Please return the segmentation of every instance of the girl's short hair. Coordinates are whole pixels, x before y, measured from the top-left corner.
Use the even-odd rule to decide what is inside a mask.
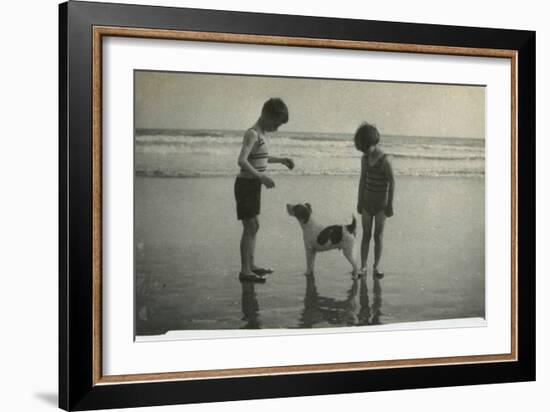
[[[289,119],[288,109],[286,105],[281,98],[271,98],[264,103],[261,114],[263,118],[264,117],[275,120],[279,120],[283,124],[287,123]]]
[[[377,144],[380,140],[380,135],[378,130],[375,125],[372,125],[367,122],[363,122],[358,128],[356,132],[354,137],[354,141],[356,149],[362,152],[366,153],[369,148],[370,147]]]

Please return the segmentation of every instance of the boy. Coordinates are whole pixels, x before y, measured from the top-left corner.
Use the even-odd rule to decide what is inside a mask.
[[[268,163],[280,163],[292,170],[295,162],[288,158],[280,158],[268,155],[268,142],[264,133],[277,131],[280,126],[288,122],[288,109],[285,103],[279,98],[272,98],[263,104],[261,115],[254,125],[246,131],[238,160],[240,171],[235,181],[234,189],[237,206],[237,216],[244,226],[240,245],[241,263],[240,280],[259,282],[264,282],[266,274],[273,273],[272,269],[262,268],[255,265],[254,258],[256,235],[259,229],[259,220],[261,197],[261,184],[265,185],[269,189],[275,187],[275,183],[266,173]]]

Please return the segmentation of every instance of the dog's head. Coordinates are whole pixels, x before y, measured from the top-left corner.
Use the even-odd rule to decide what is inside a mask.
[[[303,204],[294,204],[296,205],[287,204],[286,206],[288,214],[297,218],[303,224],[307,223],[312,213],[312,209],[309,203]]]

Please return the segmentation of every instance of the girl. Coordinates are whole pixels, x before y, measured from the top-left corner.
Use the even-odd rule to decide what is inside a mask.
[[[391,162],[378,146],[380,135],[376,127],[365,122],[360,125],[355,134],[354,141],[356,149],[363,153],[361,160],[361,171],[358,194],[357,212],[362,215],[363,235],[361,246],[361,273],[365,275],[373,222],[374,219],[374,253],[373,276],[379,279],[383,277],[383,273],[379,267],[383,246],[383,234],[386,217],[393,217],[393,201],[395,184]]]

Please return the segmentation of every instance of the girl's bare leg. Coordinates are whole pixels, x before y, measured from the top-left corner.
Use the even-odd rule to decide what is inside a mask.
[[[379,273],[379,264],[381,259],[383,248],[383,236],[386,217],[384,211],[381,211],[374,216],[375,225],[374,234],[374,261],[373,270],[374,274]]]
[[[373,215],[368,214],[364,209],[362,213],[362,217],[363,235],[361,245],[361,270],[360,268],[361,273],[364,273],[366,266],[369,251],[370,241],[372,235],[372,231]]]

